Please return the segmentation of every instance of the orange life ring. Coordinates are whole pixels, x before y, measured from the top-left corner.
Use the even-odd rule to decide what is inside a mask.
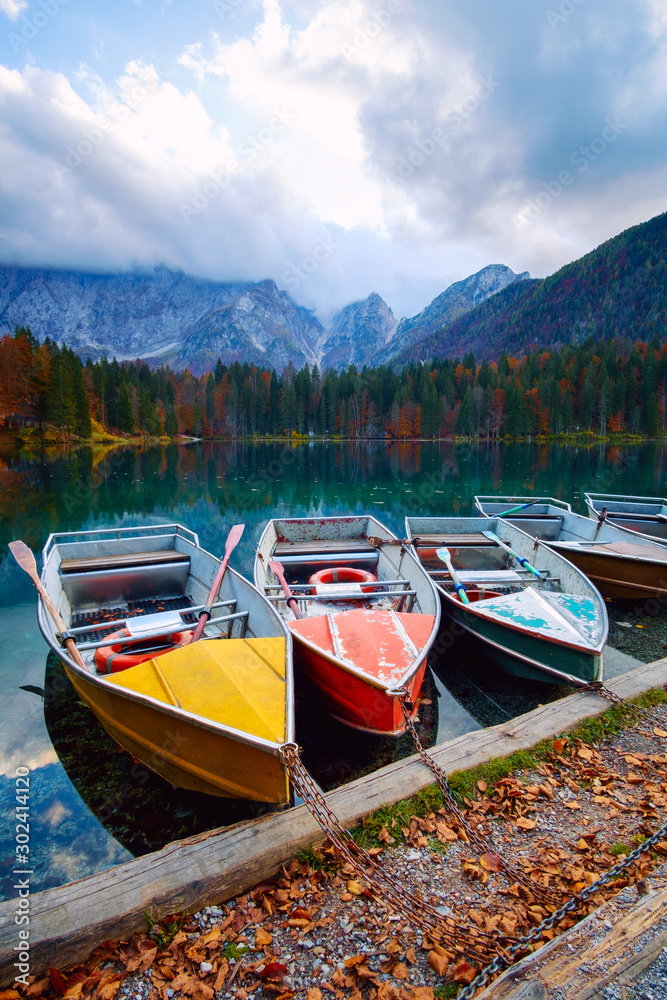
[[[321,570],[310,576],[309,581],[310,584],[316,586],[320,584],[346,583],[372,584],[377,582],[377,577],[368,571],[352,567],[335,567]],[[369,586],[365,591],[373,589]]]
[[[166,653],[175,648],[187,645],[191,641],[193,630],[185,630],[147,639],[135,639],[130,642],[119,642],[109,646],[99,647],[95,652],[94,658],[97,672],[105,674],[119,672]],[[109,635],[108,640],[117,639],[121,640],[130,635],[129,631],[125,628]],[[164,642],[164,648],[160,649],[154,647]],[[137,650],[134,652],[127,652],[131,649]]]

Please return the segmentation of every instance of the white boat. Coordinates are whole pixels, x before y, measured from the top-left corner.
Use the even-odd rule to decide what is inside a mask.
[[[473,517],[407,517],[406,538],[440,591],[444,614],[463,631],[482,642],[490,659],[506,672],[529,679],[580,685],[603,679],[602,654],[609,630],[605,604],[595,586],[576,567],[546,545],[499,518]],[[437,552],[446,548],[456,580]]]
[[[657,540],[623,530],[608,518],[596,521],[573,512],[569,504],[559,499],[498,496],[476,496],[474,505],[485,516],[499,518],[514,525],[542,542],[568,559],[592,580],[604,596],[615,598],[646,598],[664,594],[667,583],[667,545],[658,545]]]
[[[173,785],[214,795],[278,803],[287,803],[290,788],[279,748],[294,738],[291,636],[270,602],[234,570],[227,568],[202,639],[191,644],[192,634],[222,563],[200,547],[197,535],[177,523],[146,527],[51,534],[44,548],[41,582],[67,627],[64,637],[40,600],[38,611],[39,626],[49,646],[59,656],[76,691],[115,740]],[[61,643],[73,638],[83,665]]]
[[[597,520],[601,518],[623,530],[642,535],[659,544],[667,545],[667,499],[652,497],[620,495],[601,493],[584,493],[584,498],[590,517]]]

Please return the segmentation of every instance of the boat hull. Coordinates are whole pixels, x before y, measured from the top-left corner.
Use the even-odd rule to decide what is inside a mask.
[[[602,655],[596,652],[567,647],[532,634],[510,628],[476,615],[456,599],[441,593],[443,616],[483,644],[486,655],[497,666],[510,675],[533,681],[552,683],[577,681],[585,684],[602,679]]]
[[[294,647],[295,664],[319,690],[325,710],[340,722],[362,731],[381,736],[400,736],[405,730],[405,720],[398,697],[388,695],[387,691],[346,670],[335,659],[313,649],[294,635]],[[413,718],[417,713],[416,701],[424,678],[426,659],[404,686],[414,707],[410,713]]]
[[[436,590],[422,567],[382,524],[369,515],[275,520],[268,523],[259,542],[255,564],[256,588],[269,594],[279,590],[269,566],[274,558],[309,579],[312,574],[344,565],[371,570],[380,588],[385,580],[407,585],[406,601],[398,600],[399,591],[391,591],[397,603],[394,610],[376,608],[368,593],[374,584],[368,584],[356,605],[332,597],[325,605],[317,598],[321,608],[310,614],[312,606],[301,609],[303,617],[295,622],[282,596],[278,602],[293,637],[295,666],[311,680],[321,695],[322,707],[332,716],[350,727],[381,736],[400,736],[405,730],[405,720],[398,695],[388,693],[406,690],[414,707],[425,672],[428,652],[437,634],[440,618],[440,603]]]
[[[667,565],[663,563],[652,563],[647,559],[631,559],[615,556],[609,552],[597,552],[593,549],[567,547],[560,553],[584,573],[596,586],[603,596],[615,599],[642,599],[665,595],[667,591]],[[550,548],[560,552],[559,545],[547,542]]]
[[[179,787],[216,796],[282,804],[290,800],[286,773],[278,757],[259,747],[197,725],[194,721],[175,718],[158,707],[133,700],[110,688],[90,683],[61,657],[67,674],[81,700],[87,705],[110,736],[148,767],[170,783]]]

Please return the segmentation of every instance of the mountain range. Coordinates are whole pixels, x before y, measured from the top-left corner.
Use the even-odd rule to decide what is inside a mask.
[[[175,370],[188,370],[198,375],[213,369],[219,357],[226,365],[236,361],[282,370],[291,363],[297,368],[318,363],[321,369],[389,363],[399,354],[512,283],[529,278],[527,272],[518,275],[505,265],[492,265],[450,287],[417,316],[397,321],[388,305],[375,293],[340,310],[326,330],[311,310],[299,305],[270,279],[257,283],[207,281],[162,267],[148,273],[92,274],[82,272],[0,266],[0,333],[11,333],[16,326],[28,326],[41,342],[47,337],[68,345],[85,358],[116,357],[119,361],[141,358],[152,364],[169,363]]]
[[[532,350],[621,336],[634,340],[667,339],[667,217],[667,212],[621,233],[545,279],[531,279],[527,271],[519,274],[498,263],[450,286],[417,315],[399,321],[377,292],[342,308],[326,330],[312,311],[298,304],[271,280],[254,283],[209,281],[160,267],[149,273],[96,274],[0,266],[0,333],[11,333],[16,326],[29,326],[40,342],[47,336],[89,358],[145,359],[152,364],[169,363],[174,369],[200,375],[212,369],[219,358],[226,364],[238,361],[276,370],[318,364],[322,370],[390,364],[394,366],[475,352],[476,359],[497,359],[504,350],[515,357]]]
[[[632,227],[545,279],[516,282],[509,285],[450,323],[432,331],[408,345],[391,359],[395,365],[463,355],[472,350],[477,360],[498,359],[503,351],[516,357],[539,348],[556,348],[589,340],[600,341],[621,337],[649,342],[656,335],[661,343],[667,339],[667,212]]]

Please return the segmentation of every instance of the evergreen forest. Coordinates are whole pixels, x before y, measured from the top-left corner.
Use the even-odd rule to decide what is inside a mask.
[[[0,338],[0,422],[10,431],[28,427],[84,439],[100,429],[120,436],[187,436],[228,439],[250,436],[315,436],[355,438],[512,438],[582,434],[660,436],[667,427],[667,346],[654,337],[649,343],[620,338],[528,352],[516,358],[503,352],[497,360],[477,362],[472,351],[459,358],[408,363],[400,371],[389,367],[319,371],[318,366],[288,367],[281,372],[244,364],[218,365],[201,378],[163,366],[152,370],[145,362],[83,361],[74,351],[47,338],[41,345],[26,327]]]

